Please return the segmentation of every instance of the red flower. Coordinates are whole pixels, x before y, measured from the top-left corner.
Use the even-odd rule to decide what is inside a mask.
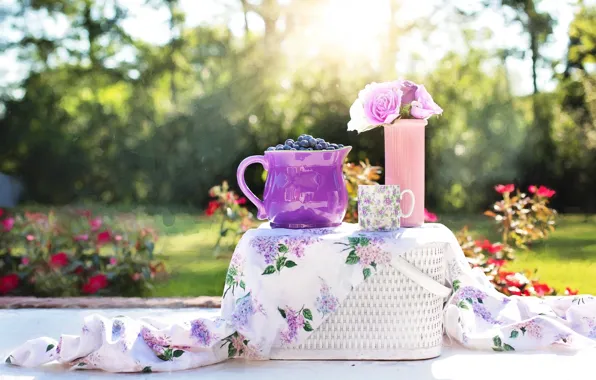
[[[538,296],[542,296],[546,295],[551,294],[553,290],[551,287],[544,283],[535,283],[533,286],[534,290]]]
[[[247,200],[245,199],[247,198],[241,197],[237,199],[236,198],[235,203],[241,205],[246,204]]]
[[[513,192],[515,188],[514,184],[509,184],[505,185],[499,184],[495,186],[495,190],[499,193],[501,194],[505,193],[509,193]]]
[[[489,252],[490,254],[494,254],[500,252],[502,249],[502,245],[498,243],[493,244],[488,240],[485,239],[484,241],[476,241],[475,243],[477,247]]]
[[[499,259],[489,258],[487,262],[489,263],[487,264],[492,264],[498,267],[502,267],[505,263],[505,260],[501,259]]]
[[[99,217],[95,217],[97,218],[91,219],[89,221],[89,225],[91,229],[91,231],[97,231],[102,225],[102,219]]]
[[[1,207],[0,209],[0,216],[1,218],[4,214],[4,211]]]
[[[29,233],[26,237],[27,242],[28,241],[32,241],[35,240],[35,236],[30,234]]]
[[[75,270],[74,273],[78,275],[82,274],[84,272],[84,268],[82,266],[78,266]]]
[[[88,294],[94,294],[103,288],[107,287],[108,283],[107,276],[103,274],[100,274],[93,276],[84,284],[82,288],[82,292]]]
[[[529,193],[533,194],[537,191],[537,187],[534,185],[530,185],[528,188]]]
[[[5,232],[7,232],[11,231],[13,227],[15,222],[14,218],[7,218],[2,221],[2,224]]]
[[[572,290],[571,288],[567,287],[566,287],[565,291],[565,295],[576,295],[580,292],[577,290]]]
[[[10,292],[16,288],[19,284],[19,278],[17,274],[9,274],[0,278],[0,294],[6,294]]]
[[[67,254],[63,252],[60,252],[50,256],[50,266],[57,268],[63,267],[69,263],[69,259]]]
[[[212,216],[215,212],[220,206],[219,202],[214,200],[210,201],[207,208],[206,213],[207,216]]]
[[[111,241],[111,235],[109,231],[105,231],[100,233],[97,236],[97,243],[98,245],[102,245]]]
[[[437,215],[429,211],[425,208],[424,211],[424,221],[426,222],[433,223],[438,221],[438,219]]]
[[[23,257],[21,260],[21,264],[25,266],[26,266],[30,263],[30,259],[26,257]]]
[[[536,191],[536,195],[537,195],[540,197],[550,198],[556,194],[556,191],[555,191],[544,186],[540,186]]]

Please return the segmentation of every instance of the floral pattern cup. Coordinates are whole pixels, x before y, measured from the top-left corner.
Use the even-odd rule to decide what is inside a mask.
[[[407,189],[402,191],[399,185],[360,185],[358,188],[358,212],[359,224],[362,229],[368,231],[389,231],[399,229],[401,225],[400,218],[407,218],[413,213],[415,200],[413,192]],[[404,214],[401,209],[401,202],[402,196],[406,193],[410,195],[412,200],[410,209],[408,213]]]

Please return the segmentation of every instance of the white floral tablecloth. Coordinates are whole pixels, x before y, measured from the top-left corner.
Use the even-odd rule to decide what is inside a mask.
[[[68,364],[74,369],[98,369],[114,372],[148,372],[181,370],[209,365],[231,358],[267,359],[271,348],[303,342],[339,306],[353,288],[370,276],[381,266],[390,265],[398,268],[402,254],[427,243],[447,243],[446,285],[455,291],[447,298],[444,312],[446,336],[467,348],[500,352],[540,349],[555,346],[577,349],[596,346],[596,300],[591,296],[537,298],[507,297],[495,291],[482,273],[471,270],[453,234],[444,226],[437,224],[391,232],[361,232],[357,225],[347,224],[331,229],[295,230],[269,229],[267,224],[246,233],[237,246],[226,277],[221,314],[213,317],[182,318],[173,322],[154,318],[107,317],[97,314],[84,318],[79,335],[63,335],[57,340],[45,337],[29,340],[9,354],[5,363],[18,366],[33,367],[54,361]]]

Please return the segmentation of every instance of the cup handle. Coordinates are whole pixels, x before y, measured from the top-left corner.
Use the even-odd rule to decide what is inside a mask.
[[[237,181],[239,186],[241,190],[245,195],[257,208],[257,215],[258,219],[263,220],[267,219],[267,215],[264,204],[248,187],[245,181],[244,177],[246,168],[250,165],[255,163],[259,163],[263,166],[266,171],[268,171],[268,163],[264,156],[260,155],[256,155],[254,156],[250,156],[244,159],[240,164],[237,170]]]
[[[411,197],[412,201],[411,206],[409,213],[405,214],[402,214],[402,218],[407,218],[411,216],[414,210],[415,203],[415,199],[414,195],[412,191],[408,189],[401,191],[402,198],[404,194],[408,193]]]

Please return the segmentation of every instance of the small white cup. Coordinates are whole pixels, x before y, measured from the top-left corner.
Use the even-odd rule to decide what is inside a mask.
[[[410,217],[414,209],[415,200],[413,192],[409,189],[401,190],[399,185],[359,185],[358,190],[358,214],[359,224],[362,229],[368,231],[389,231],[399,229],[401,225],[400,219]],[[403,194],[409,194],[412,198],[411,207],[408,213],[404,214],[401,209],[401,201]]]

